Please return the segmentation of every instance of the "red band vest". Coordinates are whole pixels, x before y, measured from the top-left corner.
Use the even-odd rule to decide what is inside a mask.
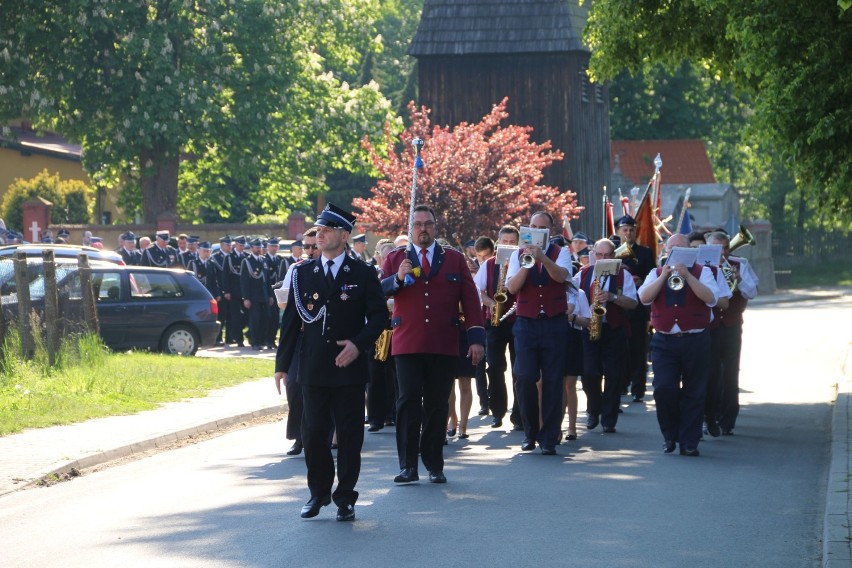
[[[681,331],[700,330],[706,329],[710,323],[711,309],[695,295],[687,283],[680,291],[672,291],[666,283],[651,305],[651,322],[655,329],[663,333],[670,332],[676,323]],[[689,270],[696,278],[700,278],[703,266],[695,265]],[[657,277],[661,275],[662,267],[658,267],[656,271]]]
[[[566,312],[567,308],[567,301],[565,284],[555,282],[540,264],[536,263],[528,272],[526,280],[519,292],[516,301],[517,306],[516,315],[536,319],[542,313],[550,318]],[[559,255],[561,248],[557,245],[551,244],[546,254],[554,263]],[[520,250],[517,254],[521,255]]]

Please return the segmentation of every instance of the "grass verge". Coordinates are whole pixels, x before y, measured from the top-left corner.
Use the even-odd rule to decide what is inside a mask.
[[[79,422],[93,418],[134,413],[154,408],[163,403],[189,398],[206,396],[208,391],[272,375],[272,368],[269,361],[251,358],[220,359],[170,356],[143,352],[110,353],[96,337],[71,338],[65,341],[53,367],[47,365],[44,349],[37,349],[35,358],[29,362],[18,358],[21,346],[13,334],[7,341],[0,367],[0,436],[27,429]]]

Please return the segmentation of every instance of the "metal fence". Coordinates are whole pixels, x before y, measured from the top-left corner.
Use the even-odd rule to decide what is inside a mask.
[[[819,262],[827,260],[847,260],[852,262],[852,233],[846,235],[839,233],[822,229],[811,229],[794,234],[782,234],[774,233],[772,241],[772,253],[776,270],[789,270],[795,267],[815,265]]]

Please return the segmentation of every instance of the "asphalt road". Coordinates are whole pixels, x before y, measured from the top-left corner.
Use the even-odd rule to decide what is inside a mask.
[[[743,407],[735,436],[705,440],[700,459],[663,454],[652,402],[626,405],[616,435],[582,432],[579,440],[559,447],[557,458],[519,452],[522,433],[490,431],[486,421],[472,417],[471,439],[453,442],[446,450],[448,485],[394,486],[391,480],[397,470],[393,428],[366,435],[356,523],[335,523],[333,505],[309,522],[298,517],[307,495],[303,458],[284,458],[283,422],[246,429],[44,489],[21,490],[0,499],[0,545],[3,566],[170,566],[512,566],[702,567],[747,566],[798,567],[819,566],[828,458],[828,431],[834,383],[839,380],[849,341],[840,324],[852,317],[852,299],[751,308],[747,319],[741,384]]]

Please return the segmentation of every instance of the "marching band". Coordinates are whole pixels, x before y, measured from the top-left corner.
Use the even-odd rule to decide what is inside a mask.
[[[440,238],[436,215],[427,205],[416,206],[409,236],[380,239],[371,258],[365,256],[366,235],[355,235],[358,250],[331,231],[352,231],[354,217],[332,205],[291,249],[293,258],[279,253],[280,238],[223,237],[215,253],[210,243],[189,235],[184,251],[170,247],[168,232],[156,232],[156,244],[141,252],[133,247],[136,235],[123,233],[119,251],[126,263],[182,267],[193,272],[219,303],[225,343],[244,346],[244,330],[253,349],[278,349],[276,369],[283,372],[293,420],[288,420],[287,437],[295,441],[287,455],[299,455],[309,442],[313,457],[339,441],[346,446],[345,486],[334,493],[340,520],[354,520],[355,472],[363,438],[350,433],[361,415],[369,433],[395,425],[400,470],[394,483],[418,482],[421,459],[431,483],[445,483],[443,447],[451,437],[465,438],[469,400],[457,419],[454,394],[456,377],[472,377],[481,358],[485,378],[479,394],[492,428],[524,431],[519,451],[556,455],[558,445],[579,439],[577,378],[586,397],[585,428],[615,435],[624,395],[644,404],[649,356],[653,371],[653,394],[664,452],[697,458],[702,436],[733,436],[739,409],[738,376],[744,310],[757,291],[758,279],[748,261],[730,253],[755,239],[743,228],[734,238],[721,231],[669,236],[660,259],[636,240],[638,221],[627,214],[612,224],[613,234],[594,242],[581,233],[555,234],[554,217],[547,211],[534,212],[527,227],[504,226],[494,235],[473,240],[476,257]],[[321,342],[332,327],[362,328],[365,321],[337,321],[336,313],[348,313],[361,288],[380,290],[384,298],[381,318],[370,311],[368,343],[362,340],[347,347],[359,365],[344,376],[346,407],[335,408],[338,423],[316,422],[311,408],[326,408],[321,387],[309,389],[310,401],[299,384],[325,385],[303,341]],[[321,278],[316,234],[322,233],[320,250],[333,250],[341,271],[359,276],[339,289]],[[313,458],[309,467],[323,470],[322,488],[315,484],[302,516],[315,516],[331,499],[328,479],[334,478],[325,458]],[[295,296],[299,302],[286,323],[282,318]],[[528,240],[537,231],[548,235],[542,243]]]

